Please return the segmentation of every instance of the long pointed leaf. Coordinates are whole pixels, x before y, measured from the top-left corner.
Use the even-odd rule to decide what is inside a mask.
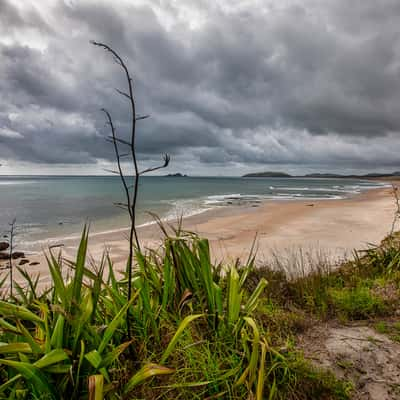
[[[29,382],[30,382],[37,392],[42,393],[46,393],[49,399],[56,400],[58,396],[56,394],[55,388],[49,384],[48,379],[40,370],[40,369],[31,364],[23,362],[14,361],[10,360],[0,359],[0,364],[12,367],[17,371]]]
[[[13,304],[4,301],[0,301],[0,315],[11,317],[18,318],[22,320],[25,320],[42,324],[45,322],[41,318],[26,308],[21,306],[17,306]]]
[[[89,376],[88,381],[89,400],[103,400],[103,393],[104,379],[103,375],[93,375]]]
[[[161,365],[150,363],[141,368],[127,383],[124,388],[124,395],[132,391],[134,387],[138,385],[144,381],[154,376],[161,375],[171,374],[175,372],[175,370],[166,367]]]
[[[114,318],[107,327],[103,335],[103,338],[98,348],[98,352],[101,354],[111,339],[115,331],[120,325],[129,307],[132,305],[139,293],[140,292],[136,292],[129,302],[125,304]]]
[[[89,232],[87,227],[85,224],[84,228],[78,250],[77,255],[75,266],[75,274],[73,280],[73,300],[76,304],[80,304],[81,296],[81,292],[83,281],[84,271],[87,251],[88,239]]]
[[[29,344],[31,348],[34,353],[42,353],[42,349],[35,339],[31,334],[27,328],[18,320],[17,321],[17,326],[20,332],[25,338]]]
[[[19,353],[32,353],[32,349],[29,343],[19,342],[21,343],[16,342],[15,343],[5,344],[0,344],[0,354]]]
[[[64,335],[64,331],[65,317],[61,314],[59,314],[52,334],[50,343],[53,348],[61,348],[63,347]]]
[[[266,351],[266,345],[265,343],[261,343],[261,355],[260,364],[258,372],[258,377],[256,395],[256,400],[263,400],[263,394],[265,379],[265,371]]]
[[[176,332],[171,340],[168,345],[161,359],[160,365],[161,364],[163,364],[170,355],[176,346],[183,332],[188,325],[194,320],[203,316],[203,314],[200,314],[196,315],[191,315],[186,317],[180,324]]]
[[[41,369],[52,365],[58,363],[62,361],[69,360],[69,358],[65,351],[61,349],[55,349],[46,354],[40,359],[33,364],[36,367]]]
[[[264,278],[262,278],[248,300],[245,306],[245,312],[248,314],[252,313],[256,308],[257,306],[258,300],[268,283],[267,282]]]

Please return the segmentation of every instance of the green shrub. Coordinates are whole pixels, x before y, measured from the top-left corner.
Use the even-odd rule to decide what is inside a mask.
[[[381,334],[384,334],[388,332],[388,328],[386,323],[384,321],[380,321],[374,325],[376,331]]]
[[[360,319],[366,319],[372,316],[384,315],[387,310],[387,308],[382,300],[378,297],[372,294],[370,289],[366,287],[360,286],[356,288],[330,289],[329,292],[330,299],[333,308],[337,314],[342,317],[355,320]]]
[[[233,265],[225,274],[211,263],[208,242],[193,235],[177,233],[177,237],[166,237],[165,245],[161,252],[148,254],[136,253],[137,269],[132,280],[133,298],[127,303],[127,278],[116,279],[111,261],[106,256],[95,270],[86,268],[88,232],[84,229],[76,260],[68,263],[70,279],[65,276],[61,260],[50,253],[48,261],[52,283],[50,289],[38,295],[35,284],[27,274],[25,278],[31,281],[16,298],[0,302],[0,398],[21,399],[47,398],[52,399],[95,399],[140,398],[169,398],[181,395],[191,399],[198,391],[200,396],[228,396],[232,398],[253,397],[260,400],[276,386],[275,378],[286,359],[269,344],[253,315],[266,284],[262,279],[252,293],[247,293],[244,287],[251,265],[239,271]],[[128,337],[127,318],[131,320],[132,337]],[[108,265],[108,273],[105,281],[104,272]],[[160,384],[164,385],[164,390],[159,391]]]
[[[260,322],[267,333],[272,343],[279,345],[283,345],[295,335],[304,331],[310,326],[310,318],[301,309],[289,310],[270,301],[260,302],[256,312],[257,318]]]
[[[337,380],[331,373],[315,369],[293,349],[295,335],[309,326],[316,316],[325,317],[338,315],[347,319],[367,318],[387,313],[388,307],[381,294],[396,273],[370,266],[362,269],[361,264],[350,263],[334,271],[317,267],[311,274],[288,280],[282,272],[273,272],[267,268],[256,270],[251,262],[243,267],[236,265],[224,268],[212,264],[208,241],[177,230],[173,236],[166,236],[164,245],[159,252],[136,253],[136,267],[132,282],[133,296],[131,303],[126,303],[128,277],[117,278],[107,255],[95,269],[86,267],[87,233],[85,229],[75,262],[66,262],[50,254],[48,262],[53,284],[46,292],[38,290],[37,281],[25,273],[26,285],[15,285],[17,297],[0,302],[0,398],[21,399],[47,398],[52,399],[116,399],[129,398],[154,399],[252,398],[257,399],[348,399],[352,388],[348,383]],[[127,335],[127,317],[130,321],[132,337]]]

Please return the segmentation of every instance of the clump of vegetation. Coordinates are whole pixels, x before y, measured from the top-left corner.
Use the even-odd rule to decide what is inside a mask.
[[[75,262],[68,262],[50,252],[48,260],[52,283],[46,291],[39,290],[38,281],[25,274],[26,285],[18,285],[18,295],[0,302],[0,398],[15,399],[76,399],[195,398],[271,398],[348,398],[349,384],[340,382],[331,374],[318,370],[305,361],[293,348],[283,349],[272,344],[270,329],[260,316],[259,303],[265,301],[266,280],[260,279],[252,292],[246,290],[246,283],[253,268],[252,262],[242,268],[234,266],[223,272],[221,267],[212,265],[207,240],[177,230],[173,236],[167,236],[161,252],[136,253],[137,266],[132,283],[132,299],[126,303],[127,275],[119,279],[115,276],[112,263],[106,254],[97,268],[87,268],[86,260],[88,233],[85,228]],[[132,336],[127,336],[127,318],[130,319]],[[288,326],[282,333],[284,337],[292,327]]]
[[[339,316],[340,317],[349,320],[366,319],[370,317],[385,314],[386,308],[384,301],[379,297],[371,293],[369,288],[363,286],[359,286],[355,288],[330,289],[329,294],[332,305],[332,307]]]
[[[400,246],[398,235],[393,235],[383,241],[381,246],[374,247],[362,252],[356,252],[353,260],[335,268],[330,268],[324,264],[313,264],[309,266],[308,272],[297,276],[289,276],[281,270],[275,270],[267,266],[252,271],[249,276],[248,283],[250,289],[262,278],[268,279],[270,283],[266,289],[269,298],[275,308],[288,311],[299,310],[309,316],[325,319],[338,317],[347,320],[359,320],[371,318],[390,316],[396,310],[400,309]]]
[[[48,290],[38,289],[38,279],[21,270],[27,284],[14,284],[16,294],[0,302],[0,398],[23,399],[47,398],[52,399],[103,399],[234,398],[277,399],[318,398],[345,399],[351,397],[352,384],[337,379],[332,373],[315,368],[296,350],[296,337],[319,319],[338,318],[342,320],[373,319],[377,331],[397,341],[400,334],[399,321],[392,319],[393,311],[399,309],[399,265],[393,262],[400,252],[397,241],[385,241],[380,248],[373,248],[337,269],[316,268],[308,275],[290,278],[282,272],[264,268],[255,268],[252,259],[244,266],[224,267],[212,264],[208,241],[176,229],[170,236],[164,228],[165,242],[159,251],[136,252],[136,266],[132,281],[132,299],[127,302],[128,274],[117,277],[110,259],[106,254],[97,267],[88,268],[86,258],[89,232],[84,231],[75,262],[68,261],[50,251],[48,261],[52,282]],[[127,334],[128,318],[132,335]]]
[[[393,321],[389,320],[387,321],[378,321],[374,326],[375,330],[379,333],[384,334],[389,336],[393,341],[400,342],[400,321]]]

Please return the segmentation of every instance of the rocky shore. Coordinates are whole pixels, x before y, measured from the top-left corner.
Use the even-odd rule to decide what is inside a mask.
[[[39,261],[30,261],[26,256],[24,252],[20,251],[13,251],[10,247],[10,243],[7,241],[2,241],[0,244],[0,269],[4,270],[10,268],[10,262],[14,267],[15,265],[22,266],[28,264],[31,266],[39,265]]]

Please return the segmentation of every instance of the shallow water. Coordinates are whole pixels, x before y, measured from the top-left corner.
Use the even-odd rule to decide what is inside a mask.
[[[2,176],[0,180],[0,231],[5,232],[8,228],[8,223],[16,218],[18,241],[31,242],[52,237],[69,236],[79,233],[85,221],[91,222],[91,232],[106,231],[125,227],[129,224],[126,212],[113,204],[119,202],[125,202],[119,176],[81,176],[77,177],[55,176]],[[347,197],[368,189],[382,186],[381,183],[366,181],[341,179],[291,178],[169,177],[142,177],[138,201],[138,224],[149,223],[152,219],[148,211],[154,212],[163,218],[169,219],[196,214],[215,207],[258,203],[267,199],[289,200],[304,199],[338,199]]]

